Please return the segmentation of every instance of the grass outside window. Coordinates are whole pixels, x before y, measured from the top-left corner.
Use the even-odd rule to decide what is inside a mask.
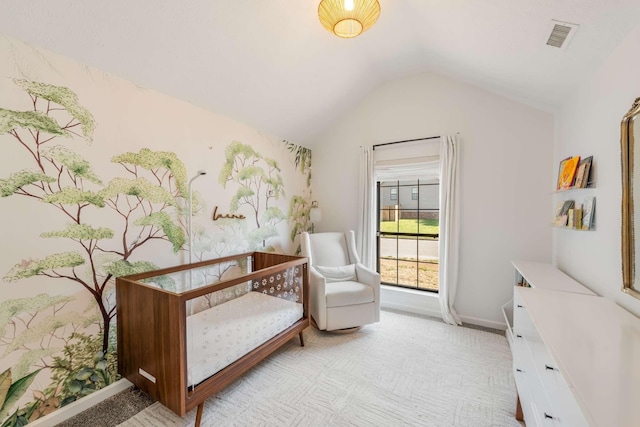
[[[390,259],[380,258],[380,271],[382,282],[391,283],[432,291],[438,291],[438,278],[439,264],[437,260],[426,262],[405,262],[394,259]]]
[[[384,233],[397,233],[430,234],[439,234],[439,219],[422,219],[418,220],[414,219],[401,219],[398,221],[384,221],[380,223],[380,231]]]

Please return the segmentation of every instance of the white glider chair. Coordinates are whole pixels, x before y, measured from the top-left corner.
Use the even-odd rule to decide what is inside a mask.
[[[317,233],[313,234],[302,232],[302,255],[309,258],[311,280],[310,281],[310,309],[312,317],[319,329],[328,331],[353,328],[380,321],[380,275],[361,264],[356,249],[354,231],[347,231],[346,233],[338,232]]]

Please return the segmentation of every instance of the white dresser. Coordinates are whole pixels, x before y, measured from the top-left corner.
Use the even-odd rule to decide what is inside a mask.
[[[611,301],[596,295],[548,264],[522,263],[513,263],[517,271],[516,278],[525,278],[531,287],[514,287],[512,340],[513,368],[520,403],[527,426],[592,426],[613,427],[640,426],[640,320]]]

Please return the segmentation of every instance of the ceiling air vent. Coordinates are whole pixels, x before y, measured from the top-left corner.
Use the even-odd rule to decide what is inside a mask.
[[[580,25],[553,20],[552,19],[551,24],[550,34],[546,43],[548,45],[557,48],[565,49],[574,35]]]

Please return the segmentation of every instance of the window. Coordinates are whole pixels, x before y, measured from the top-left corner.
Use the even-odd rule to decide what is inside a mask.
[[[439,241],[440,137],[401,141],[374,146],[374,174],[377,187],[376,207],[377,217],[372,222],[376,224],[375,262],[383,284],[432,292],[438,292],[438,273],[439,269],[438,246]]]
[[[377,227],[377,268],[381,275],[383,284],[434,292],[438,292],[438,270],[439,266],[438,253],[439,227],[439,183],[437,179],[430,180],[396,181],[379,181],[377,185],[378,216]],[[386,205],[387,195],[393,200],[394,193],[398,202],[393,206]]]

